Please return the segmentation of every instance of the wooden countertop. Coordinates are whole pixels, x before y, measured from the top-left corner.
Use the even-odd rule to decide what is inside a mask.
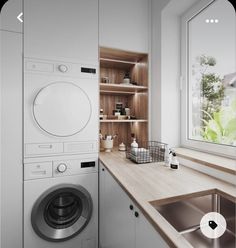
[[[117,152],[108,153],[102,152],[100,154],[100,159],[103,164],[139,208],[149,221],[171,247],[175,247],[188,248],[192,247],[189,242],[170,225],[162,216],[150,203],[151,202],[167,203],[175,200],[182,199],[190,195],[198,195],[204,193],[212,193],[218,191],[235,202],[236,200],[236,190],[235,186],[202,173],[186,167],[182,166],[177,170],[173,170],[161,164],[156,163],[142,164],[136,164],[125,158],[125,152]]]

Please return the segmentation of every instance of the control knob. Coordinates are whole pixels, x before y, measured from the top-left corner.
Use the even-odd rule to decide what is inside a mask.
[[[68,71],[68,67],[65,65],[62,64],[58,66],[59,71],[63,73],[67,72]]]
[[[57,171],[60,173],[64,173],[67,169],[67,168],[66,164],[62,163],[57,166]]]

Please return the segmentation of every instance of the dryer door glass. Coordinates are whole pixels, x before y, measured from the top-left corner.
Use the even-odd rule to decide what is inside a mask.
[[[42,238],[46,240],[53,241],[62,241],[67,240],[73,237],[81,232],[87,225],[91,217],[92,213],[92,202],[91,197],[87,190],[81,186],[67,185],[61,185],[58,189],[53,188],[46,192],[38,199],[34,205],[31,215],[31,219],[33,228],[38,235]]]
[[[34,100],[33,109],[33,114],[36,121],[40,128],[51,135],[58,136],[62,137],[71,136],[79,132],[86,126],[89,121],[91,114],[91,104],[90,100],[85,92],[81,88],[76,85],[72,83],[66,82],[56,82],[51,84],[40,90]]]

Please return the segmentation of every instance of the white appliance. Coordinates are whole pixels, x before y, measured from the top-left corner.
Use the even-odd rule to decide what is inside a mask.
[[[66,159],[62,160],[56,159],[52,160],[43,158],[37,159],[37,163],[32,161],[24,165],[24,248],[98,248],[98,177],[97,173],[98,169],[98,163],[96,157],[84,155],[76,156],[72,159]]]
[[[54,61],[26,58],[25,61],[24,87],[24,158],[35,157],[73,154],[98,153],[98,69],[97,65],[92,65],[70,62]]]

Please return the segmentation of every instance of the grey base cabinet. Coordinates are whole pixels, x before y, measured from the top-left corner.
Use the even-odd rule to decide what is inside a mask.
[[[99,228],[100,248],[164,248],[169,247],[159,234],[147,220],[138,208],[134,204],[110,173],[106,169],[100,161],[99,177],[100,181],[99,185],[100,199],[100,217]]]
[[[135,248],[165,248],[169,247],[167,244],[160,235],[148,221],[143,214],[141,214],[139,210],[136,210],[140,213],[138,218],[136,218],[136,223],[135,228],[136,232],[135,243]]]

